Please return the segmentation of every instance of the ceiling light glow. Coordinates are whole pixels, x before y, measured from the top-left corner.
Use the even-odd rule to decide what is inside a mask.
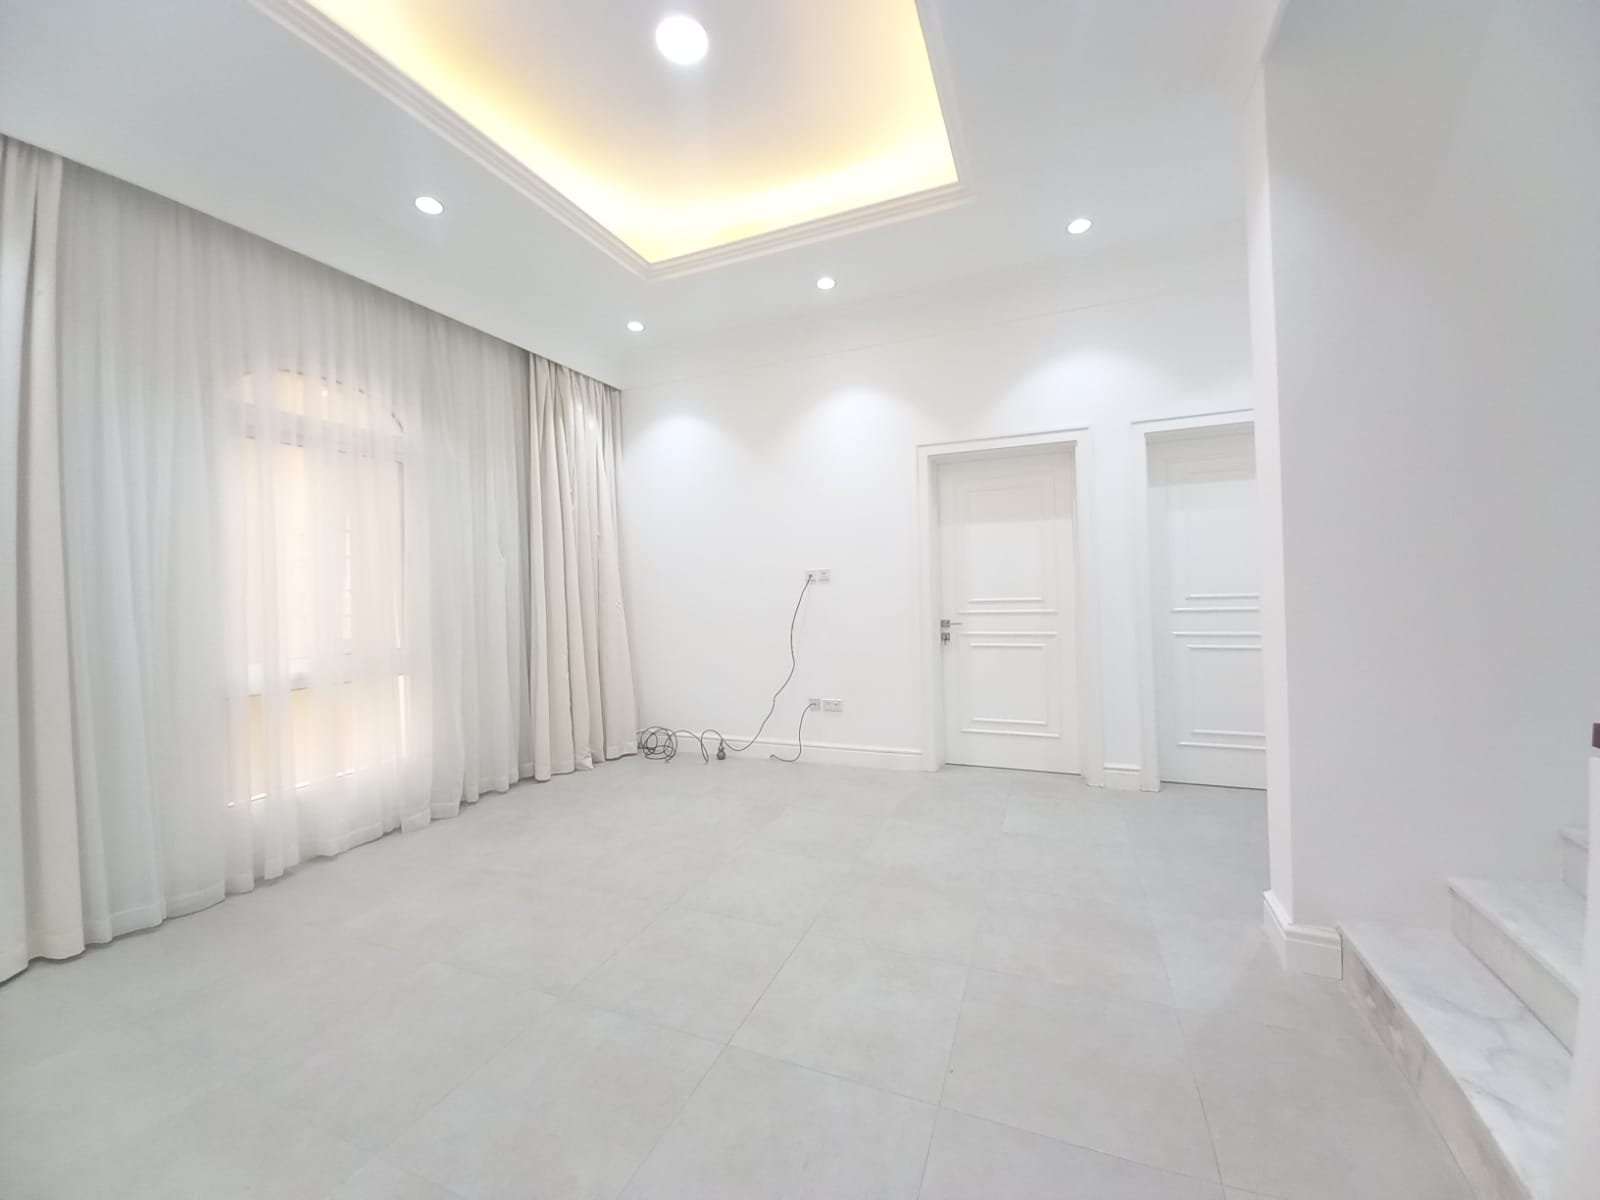
[[[1078,217],[1067,224],[1066,229],[1069,234],[1076,236],[1087,232],[1092,226],[1092,221],[1086,217]]]
[[[423,195],[416,197],[414,203],[416,208],[425,215],[434,216],[440,215],[443,211],[444,207],[441,202],[432,196]]]
[[[269,0],[319,14],[314,41],[354,70],[400,75],[423,94],[406,93],[418,112],[458,118],[510,159],[507,167],[532,176],[578,211],[565,215],[625,259],[632,253],[651,266],[902,199],[935,207],[954,201],[958,177],[917,7],[903,0],[850,0],[818,13],[816,32],[795,31],[795,73],[743,69],[733,41],[740,33],[715,24],[706,0],[653,0],[649,6],[573,4],[571,10],[596,10],[594,30],[603,28],[604,12],[632,10],[634,49],[644,61],[638,103],[675,109],[686,102],[703,126],[705,154],[684,170],[682,144],[650,119],[617,120],[594,100],[584,71],[549,70],[567,52],[545,39],[536,47],[523,44],[547,5],[429,0]],[[718,31],[718,62],[662,68],[648,62],[657,22],[678,13]],[[795,148],[774,148],[770,122],[748,118],[751,105],[782,105],[793,119]],[[761,27],[772,5],[733,4]],[[683,93],[711,83],[707,71],[729,74],[702,97]],[[574,36],[587,27],[574,16]]]
[[[626,328],[629,332],[636,333],[640,333],[644,331],[645,327],[644,322],[637,320],[631,320],[627,322]]]
[[[697,64],[704,59],[708,51],[709,39],[704,27],[692,17],[682,14],[673,14],[661,19],[654,32],[656,45],[661,54],[672,63],[685,66]]]
[[[832,276],[821,276],[816,282],[816,287],[820,290],[826,291],[831,290],[836,286],[836,282]]]

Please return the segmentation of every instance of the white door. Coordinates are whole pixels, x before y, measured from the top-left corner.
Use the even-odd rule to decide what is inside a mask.
[[[1071,773],[1079,771],[1075,690],[1075,576],[1074,475],[1071,454],[1057,452],[947,463],[938,467],[942,586],[941,618],[950,622],[944,647],[945,760],[950,763]]]
[[[1160,778],[1167,781],[1258,788],[1265,788],[1265,748],[1254,456],[1252,434],[1231,432],[1150,441],[1149,449],[1151,573]]]

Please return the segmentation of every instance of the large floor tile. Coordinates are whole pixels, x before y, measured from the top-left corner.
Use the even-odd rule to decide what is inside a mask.
[[[945,1109],[940,1115],[919,1200],[1222,1200],[1223,1192],[1218,1184],[1163,1171]]]
[[[1055,984],[1087,988],[1168,1004],[1173,999],[1153,925],[1143,908],[1085,898],[1069,900],[1046,893],[1015,892],[994,898],[977,934],[973,965],[986,969],[1031,977]]]
[[[1074,781],[1058,791],[1034,790],[1013,795],[1008,799],[1003,828],[1004,833],[1063,838],[1080,844],[1098,846],[1126,846],[1129,838],[1120,800],[1105,793],[1103,789],[1092,789]]]
[[[1371,1036],[1365,1017],[1338,981],[1283,970],[1269,944],[1259,920],[1248,921],[1163,912],[1153,919],[1176,1003],[1192,1024],[1221,1014],[1291,1029],[1320,1030],[1365,1038]]]
[[[863,867],[876,871],[913,873],[936,877],[976,880],[990,869],[999,841],[998,835],[929,822],[892,818],[885,821],[863,851],[860,860]]]
[[[584,889],[548,887],[540,884],[521,892],[482,896],[472,904],[451,911],[449,917],[434,927],[435,955],[490,976],[507,979],[535,989],[560,993],[574,987],[590,972],[657,917],[660,907],[646,902]]]
[[[968,986],[944,1097],[946,1107],[1163,1169],[1202,1178],[1215,1178],[1216,1165],[1198,1091],[1189,1068],[1177,1015],[1170,1008],[1101,993],[1054,987],[1034,980],[974,970]]]
[[[143,1017],[196,994],[229,977],[294,954],[305,942],[303,923],[252,903],[253,897],[237,897],[206,910],[166,922],[158,928],[126,935],[107,944],[91,946],[75,959],[63,961],[36,960],[26,971],[0,985],[0,1075],[72,1048],[104,1029]]]
[[[1404,1082],[1398,1068],[1375,1038],[1360,1039],[1280,1029],[1247,1021],[1220,1018],[1189,1034],[1189,1046],[1226,1183],[1288,1200],[1346,1200],[1351,1196],[1404,1197],[1408,1200],[1467,1200],[1468,1190],[1450,1154]]]
[[[733,1048],[725,1050],[680,1117],[646,1161],[624,1195],[631,1200],[914,1200],[935,1116],[934,1108],[897,1095]]]
[[[603,858],[626,851],[638,843],[639,832],[596,824],[575,813],[532,820],[506,832],[501,836],[472,849],[473,857],[484,866],[514,874],[530,880],[569,879],[589,869]]]
[[[562,1003],[411,1127],[385,1155],[394,1162],[472,1200],[595,1200],[616,1195],[683,1107],[717,1055],[716,1044],[579,1004]]]
[[[701,839],[673,834],[642,840],[616,852],[568,870],[555,870],[549,878],[555,883],[600,892],[630,900],[654,904],[669,904],[705,878],[722,859],[722,852]]]
[[[298,1113],[317,1126],[368,1150],[381,1150],[495,1054],[525,1032],[555,1003],[553,998],[452,965],[428,962],[320,1031],[304,1058],[291,1068],[267,1061],[251,1074],[257,1089],[280,1106]]]
[[[898,803],[906,783],[907,776],[874,779],[860,769],[802,762],[766,772],[774,794],[786,798],[792,806],[814,812],[861,818],[880,818],[888,815]]]
[[[252,1070],[264,1062],[283,1068],[302,1060],[329,1026],[341,1021],[370,998],[398,988],[415,968],[415,959],[397,951],[334,932],[307,928],[288,946],[202,990],[159,1009],[137,1022],[137,1027],[173,1047],[199,1053],[231,1071]]]
[[[802,941],[737,1033],[732,1044],[932,1102],[939,1098],[965,983],[965,967],[812,935]]]
[[[1145,850],[1140,853],[1139,872],[1148,906],[1154,913],[1173,913],[1241,920],[1261,920],[1262,894],[1270,883],[1265,847],[1259,852],[1206,853],[1193,847],[1182,850]]]
[[[1018,834],[1003,834],[997,842],[994,858],[983,882],[987,890],[998,895],[1016,891],[1044,892],[1070,900],[1089,900],[1143,910],[1147,901],[1136,856],[1129,848],[1081,843],[1070,839]]]
[[[101,1152],[80,1159],[53,1182],[54,1194],[64,1197],[116,1197],[120,1200],[173,1200],[177,1198],[318,1197],[341,1185],[367,1157],[360,1149],[321,1130],[297,1114],[286,1112],[239,1088],[225,1086],[207,1093],[171,1116]]]
[[[808,927],[834,892],[851,875],[853,867],[804,856],[755,850],[747,847],[730,856],[703,881],[679,899],[678,906],[747,921],[803,930]]]
[[[914,774],[768,761],[759,753],[706,763],[686,740],[675,763],[631,759],[484,798],[455,817],[302,866],[248,894],[59,963],[39,963],[0,987],[0,1195],[8,1200],[263,1195],[329,1200],[637,1197],[694,1200],[911,1200],[1030,1197],[1268,1200],[1457,1200],[1460,1181],[1405,1085],[1334,983],[1283,974],[1258,933],[1266,866],[1264,802],[1257,793],[1180,786],[1112,797],[1070,777],[964,768]]]
[[[1005,816],[1009,783],[997,772],[948,767],[936,773],[919,773],[909,776],[899,799],[889,815],[896,819],[917,821],[965,829],[978,833],[996,834],[1000,832]]]
[[[1265,791],[1167,783],[1157,793],[1127,793],[1119,801],[1131,836],[1148,849],[1173,853],[1232,853],[1245,848],[1265,854],[1267,824]]]
[[[852,865],[860,859],[883,825],[884,818],[808,808],[799,806],[791,806],[749,839],[743,846],[751,849],[807,856]]]
[[[977,932],[985,912],[981,890],[969,881],[912,872],[871,871],[864,868],[847,881],[824,906],[812,930],[825,936],[879,946],[886,949],[962,963],[969,961]]]
[[[378,1159],[371,1159],[334,1190],[326,1194],[323,1200],[460,1200],[457,1194],[421,1177]]]
[[[17,1070],[0,1079],[0,1196],[71,1195],[64,1191],[40,1190],[43,1181],[60,1173],[61,1169],[155,1126],[213,1086],[206,1058],[190,1050],[172,1047],[137,1029],[121,1026],[94,1035],[72,1049]]]
[[[582,982],[575,995],[594,1004],[723,1043],[732,1037],[799,941],[799,932],[681,908],[669,910],[619,950]]]
[[[687,803],[673,816],[672,829],[677,836],[698,838],[707,846],[726,851],[735,849],[778,817],[787,807],[786,802],[758,794],[725,795],[713,794],[700,797]]]

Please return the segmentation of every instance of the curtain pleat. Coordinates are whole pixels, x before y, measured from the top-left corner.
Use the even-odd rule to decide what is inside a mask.
[[[637,720],[632,668],[620,587],[620,550],[617,533],[616,470],[620,436],[620,393],[594,380],[536,356],[532,359],[528,477],[530,498],[529,575],[534,778],[545,779],[633,752]]]
[[[0,918],[0,977],[216,901],[390,831],[418,829],[489,792],[631,751],[635,708],[618,582],[615,521],[616,391],[169,201],[13,141],[1,141],[0,156]]]
[[[63,543],[56,362],[56,265],[62,162],[25,145],[0,137],[0,891],[0,979],[15,973],[34,955],[68,956],[84,949],[79,903],[78,829],[67,680],[69,659]]]

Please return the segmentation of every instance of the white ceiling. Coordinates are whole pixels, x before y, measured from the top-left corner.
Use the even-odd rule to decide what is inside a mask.
[[[739,241],[957,183],[956,170],[914,0],[805,0],[804,4],[751,4],[746,0],[693,0],[696,18],[718,33],[710,53],[690,67],[668,61],[653,44],[662,0],[615,0],[589,5],[552,0],[254,0],[351,69],[368,75],[445,132],[460,132],[466,149],[486,138],[485,161],[501,164],[539,200],[552,189],[583,230],[644,276],[657,264]]]
[[[181,201],[510,340],[613,381],[626,382],[630,355],[857,303],[1052,263],[1069,273],[1086,260],[1237,240],[1243,227],[1240,103],[1276,5],[1272,0],[922,0],[918,2],[962,181],[962,203],[863,227],[848,220],[755,254],[735,253],[686,273],[650,274],[630,267],[460,137],[449,137],[245,0],[0,0],[0,129]],[[607,70],[640,69],[636,43],[650,39],[656,9],[697,11],[691,0],[546,0],[509,9],[502,0],[456,0],[483,10],[539,14],[550,53],[590,78],[594,110],[573,127],[616,127]],[[828,80],[772,64],[773,93],[751,95],[751,105],[822,104]],[[743,20],[785,23],[809,0],[746,0]],[[696,107],[682,153],[704,154],[720,118]],[[443,217],[422,218],[410,202],[424,192],[446,201]],[[725,115],[728,136],[750,137],[749,107]],[[1095,218],[1093,232],[1070,240],[1062,226],[1079,213]],[[829,294],[813,287],[823,272],[839,279]],[[644,335],[624,331],[630,318],[647,322]],[[709,6],[705,17],[715,47],[719,34]]]

